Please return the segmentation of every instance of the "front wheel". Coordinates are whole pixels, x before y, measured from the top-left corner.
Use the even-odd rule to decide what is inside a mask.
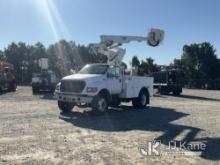
[[[132,102],[133,106],[137,108],[142,108],[146,107],[146,106],[149,102],[149,95],[147,91],[143,90],[144,91],[141,91],[138,97],[138,98],[133,99]]]
[[[59,109],[63,112],[69,112],[74,108],[74,104],[69,102],[59,101],[58,100],[58,105]]]
[[[92,104],[92,109],[93,113],[98,114],[104,114],[108,109],[108,102],[106,97],[101,95],[98,95],[94,97]]]
[[[173,93],[173,95],[178,96],[180,95],[180,91],[176,90],[174,90]]]

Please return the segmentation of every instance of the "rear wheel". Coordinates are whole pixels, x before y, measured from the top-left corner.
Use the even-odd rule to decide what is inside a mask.
[[[146,90],[142,90],[139,95],[138,98],[133,99],[132,102],[133,106],[137,108],[142,108],[146,107],[146,106],[149,102],[149,95],[147,91]]]
[[[40,91],[38,87],[32,87],[32,93],[35,94],[39,93],[39,91]]]
[[[17,87],[16,83],[14,82],[10,84],[10,91],[15,92]]]
[[[94,97],[92,104],[92,109],[93,113],[98,114],[104,114],[108,109],[108,102],[107,98],[103,95],[98,95]]]
[[[180,91],[176,90],[174,90],[173,93],[173,95],[178,96],[180,95]]]
[[[3,91],[3,88],[0,84],[0,95]]]
[[[165,95],[169,94],[169,90],[168,92],[167,87],[161,86],[159,89],[159,93],[163,95]]]
[[[69,112],[74,108],[74,104],[69,102],[58,101],[58,105],[59,109],[63,112]]]

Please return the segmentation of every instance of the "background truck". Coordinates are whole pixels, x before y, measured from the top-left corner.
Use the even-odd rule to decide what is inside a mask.
[[[153,94],[153,77],[144,77],[129,75],[124,75],[124,69],[121,64],[122,59],[125,53],[125,49],[118,47],[125,43],[128,43],[132,41],[146,41],[148,45],[153,46],[158,46],[162,41],[164,36],[164,32],[158,29],[150,29],[152,30],[148,33],[148,37],[130,36],[117,36],[107,35],[101,36],[101,43],[91,44],[89,46],[94,53],[99,53],[107,56],[108,62],[105,64],[95,64],[87,65],[81,69],[78,73],[63,78],[60,83],[56,87],[55,93],[58,100],[58,105],[60,110],[66,112],[70,111],[74,106],[86,103],[86,105],[91,106],[94,113],[100,114],[105,113],[110,105],[113,107],[118,106],[121,102],[125,102],[132,101],[133,105],[138,108],[142,108],[150,103],[150,98]]]
[[[55,90],[56,85],[58,81],[57,82],[57,78],[55,74],[55,73],[49,70],[48,69],[48,60],[47,58],[43,58],[38,60],[38,64],[41,69],[41,72],[33,74],[32,79],[31,86],[32,84],[32,90],[33,94],[36,94],[42,91],[45,91],[53,93]]]
[[[0,62],[0,92],[11,91],[16,91],[17,86],[16,83],[15,76],[13,74],[14,66],[11,64],[3,62]]]
[[[180,95],[182,92],[182,87],[184,75],[180,70],[169,70],[167,71],[162,71],[153,73],[152,75],[154,78],[154,89],[158,89],[158,92],[161,94],[167,94],[172,93],[174,95]]]

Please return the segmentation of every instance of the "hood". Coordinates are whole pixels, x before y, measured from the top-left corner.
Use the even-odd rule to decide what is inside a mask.
[[[74,75],[70,75],[63,78],[62,80],[88,80],[86,79],[92,80],[90,79],[94,80],[98,78],[99,79],[103,77],[104,79],[104,75],[94,74],[72,74]]]

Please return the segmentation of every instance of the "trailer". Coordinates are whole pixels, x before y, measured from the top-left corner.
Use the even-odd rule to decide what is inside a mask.
[[[183,79],[184,75],[183,74],[180,70],[167,70],[169,71],[164,71],[156,72],[152,73],[152,75],[154,79],[154,89],[157,89],[160,94],[167,94],[172,93],[173,95],[177,95],[177,96],[181,94],[182,93]]]

